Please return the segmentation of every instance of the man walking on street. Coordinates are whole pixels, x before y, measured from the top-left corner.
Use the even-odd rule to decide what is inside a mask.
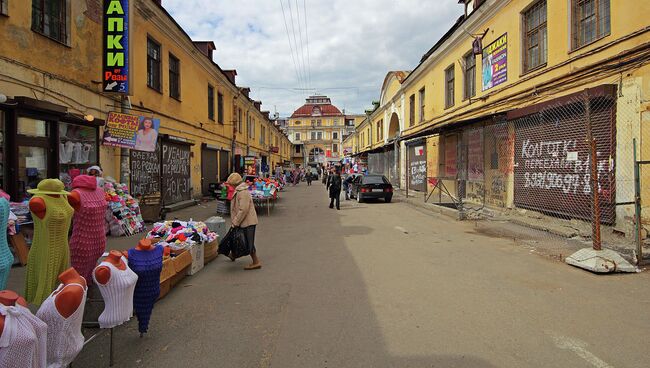
[[[337,170],[330,178],[328,181],[329,192],[331,201],[330,202],[329,208],[334,208],[334,202],[336,202],[336,209],[340,211],[340,193],[342,185],[342,181],[341,179],[340,172]]]
[[[345,200],[350,200],[349,193],[350,184],[351,184],[354,178],[354,175],[350,174],[348,174],[348,175],[344,181],[343,182],[343,188],[345,192]]]
[[[312,180],[313,179],[311,170],[307,170],[306,175],[306,179],[308,187],[309,186],[311,186]]]

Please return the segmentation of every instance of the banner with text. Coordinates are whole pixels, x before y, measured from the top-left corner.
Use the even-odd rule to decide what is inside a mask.
[[[507,81],[507,33],[501,36],[492,43],[483,49],[482,60],[482,91],[490,89]]]
[[[102,145],[125,148],[151,152],[155,151],[160,123],[160,119],[113,112],[109,112],[104,131]]]

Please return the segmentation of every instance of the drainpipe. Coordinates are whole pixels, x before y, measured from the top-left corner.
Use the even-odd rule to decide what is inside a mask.
[[[120,183],[126,184],[129,188],[130,186],[129,180],[130,174],[130,165],[129,160],[130,152],[128,148],[120,148]],[[127,114],[130,112],[129,108],[128,97],[124,96],[121,96],[121,113]]]

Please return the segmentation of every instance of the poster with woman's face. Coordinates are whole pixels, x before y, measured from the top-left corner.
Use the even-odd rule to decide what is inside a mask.
[[[136,132],[136,140],[134,149],[136,150],[152,152],[155,151],[156,144],[158,135],[158,131],[160,126],[160,119],[153,118],[149,117],[144,117],[140,116],[139,119],[139,126]]]

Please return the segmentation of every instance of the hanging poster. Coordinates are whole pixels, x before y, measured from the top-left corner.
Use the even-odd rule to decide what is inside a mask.
[[[503,83],[507,80],[507,33],[501,36],[489,45],[483,49],[482,58],[482,92]]]
[[[408,171],[409,189],[416,191],[426,191],[427,187],[426,181],[427,179],[427,158],[424,145],[420,145],[408,147],[409,161],[409,173]]]
[[[103,145],[117,147],[133,149],[150,152],[155,151],[160,124],[160,120],[155,118],[112,112],[108,114],[103,136]]]
[[[256,165],[256,157],[254,156],[245,156],[244,159],[244,164],[247,176],[248,175],[253,175],[253,176],[257,174]]]

